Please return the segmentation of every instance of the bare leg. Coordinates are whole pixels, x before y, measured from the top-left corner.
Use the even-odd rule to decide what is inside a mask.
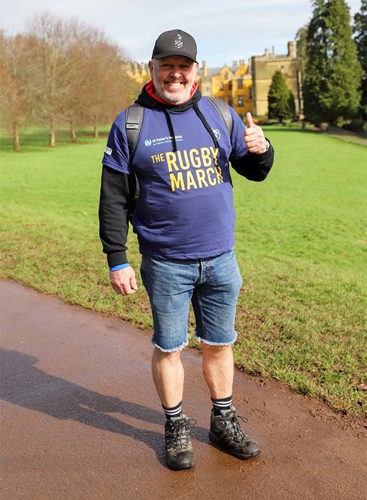
[[[212,410],[210,425],[209,439],[220,448],[241,459],[248,459],[257,456],[261,451],[259,445],[242,431],[236,413],[234,406],[228,410],[222,411],[217,415]],[[233,355],[232,346],[211,346],[203,344],[203,368],[204,376],[210,390],[212,399],[219,399],[226,398],[232,395],[234,370]]]
[[[204,377],[209,388],[211,397],[215,399],[225,398],[232,395],[234,371],[233,351],[231,345],[225,346],[214,346],[202,343],[203,355],[203,369]]]
[[[172,408],[177,405],[182,401],[184,380],[184,371],[180,357],[181,351],[172,352],[172,353],[163,352],[155,347],[152,358],[152,374],[156,389],[162,404],[168,408]],[[194,463],[194,454],[191,441],[190,422],[186,416],[181,414],[175,418],[167,418],[165,425],[165,436],[166,460],[168,467],[174,470],[189,469]]]
[[[182,351],[170,352],[164,352],[155,347],[154,349],[152,359],[152,370],[153,380],[159,397],[163,405],[168,408],[172,408],[182,401],[183,396],[184,376],[184,371],[180,356]]]

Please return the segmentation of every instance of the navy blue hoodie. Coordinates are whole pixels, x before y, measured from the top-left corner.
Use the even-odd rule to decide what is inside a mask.
[[[145,107],[144,118],[139,140],[131,163],[125,128],[126,110],[119,114],[112,125],[103,159],[103,169],[99,215],[101,240],[110,266],[126,263],[126,243],[128,227],[128,207],[132,195],[130,178],[133,168],[139,180],[140,192],[132,218],[134,229],[138,236],[140,252],[145,255],[170,259],[195,259],[218,256],[234,247],[234,232],[235,216],[230,171],[230,165],[250,180],[261,181],[266,177],[273,163],[274,152],[272,147],[262,155],[249,154],[243,138],[245,127],[239,116],[230,108],[233,120],[233,129],[230,137],[224,121],[210,102],[197,90],[188,102],[178,106],[165,104],[156,100],[145,87],[136,102]]]

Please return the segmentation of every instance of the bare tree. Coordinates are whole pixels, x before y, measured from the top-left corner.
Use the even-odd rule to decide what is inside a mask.
[[[86,41],[92,36],[93,30],[82,25],[73,24],[69,28],[73,31],[73,35],[70,39],[71,41],[65,49],[65,55],[68,61],[69,68],[66,97],[63,103],[62,110],[63,119],[69,123],[72,143],[77,141],[77,129],[82,126],[88,123],[88,104],[84,96],[89,84],[88,63],[86,59],[86,52],[85,48],[87,45]]]
[[[109,41],[101,31],[82,24],[75,20],[64,20],[45,13],[32,19],[27,33],[9,39],[0,31],[0,90],[1,120],[3,125],[13,129],[15,150],[20,148],[19,129],[32,116],[33,122],[48,127],[50,148],[56,145],[56,124],[69,122],[72,142],[76,142],[78,128],[87,125],[92,125],[97,138],[100,125],[109,124],[120,110],[130,104],[138,90],[138,85],[126,73],[127,62],[121,49]]]
[[[95,32],[95,37],[90,40],[84,52],[84,60],[86,63],[86,75],[88,84],[84,86],[83,94],[83,98],[87,103],[86,109],[93,126],[94,132],[94,136],[98,138],[98,130],[99,126],[110,122],[123,107],[130,104],[137,90],[137,84],[125,72],[126,60],[121,49],[104,38],[101,33]]]
[[[70,29],[70,25],[65,21],[61,19],[53,17],[46,13],[40,16],[34,17],[30,27],[30,33],[37,39],[38,45],[37,51],[34,61],[33,87],[34,105],[37,119],[43,123],[47,124],[49,131],[49,146],[53,148],[56,144],[56,125],[62,115],[68,96],[72,66],[66,55],[67,47],[72,41],[73,30]]]
[[[106,70],[105,59],[109,56],[110,46],[102,33],[95,29],[80,25],[77,35],[74,41],[67,49],[66,54],[71,66],[71,70],[69,76],[68,101],[65,102],[64,115],[70,125],[71,130],[72,140],[76,141],[76,128],[81,125],[93,123],[94,130],[98,131],[99,120],[103,118],[107,110],[106,105],[109,99],[108,87],[105,81],[105,77],[102,70]],[[105,57],[100,57],[101,52]],[[94,136],[98,136],[97,131]]]
[[[32,49],[32,45],[28,37],[20,35],[13,37],[6,37],[3,32],[0,32],[0,120],[3,127],[7,129],[11,130],[13,139],[13,149],[17,152],[20,148],[20,134],[21,128],[29,122],[32,109],[28,84],[31,71]]]
[[[56,121],[67,121],[70,126],[72,142],[76,141],[77,127],[88,123],[93,125],[94,136],[98,138],[98,127],[102,124],[109,123],[120,109],[131,102],[133,94],[136,90],[136,83],[128,77],[124,69],[126,61],[120,48],[109,41],[102,32],[79,23],[75,20],[64,20],[45,14],[34,18],[31,27],[31,33],[38,41],[38,50],[35,62],[36,71],[33,79],[37,90],[34,94],[36,114],[39,119],[48,125],[50,133],[50,147],[56,146]]]

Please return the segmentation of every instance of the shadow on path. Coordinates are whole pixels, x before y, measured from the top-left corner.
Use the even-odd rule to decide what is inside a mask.
[[[165,463],[163,447],[164,439],[162,432],[141,429],[110,415],[110,413],[116,413],[152,424],[163,425],[164,419],[163,414],[140,404],[124,401],[116,397],[104,395],[90,390],[69,381],[46,373],[34,366],[39,359],[26,354],[10,350],[0,349],[1,382],[0,387],[0,398],[13,404],[49,415],[58,419],[70,419],[86,425],[107,431],[121,434],[142,442],[153,449],[161,463]],[[200,441],[207,442],[207,430],[196,426],[193,430],[194,437]]]

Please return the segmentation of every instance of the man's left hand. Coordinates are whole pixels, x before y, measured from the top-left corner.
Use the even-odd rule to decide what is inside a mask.
[[[246,129],[244,135],[244,140],[247,146],[248,150],[252,153],[258,154],[262,154],[266,152],[268,148],[268,145],[263,132],[262,128],[255,124],[252,117],[251,113],[247,111],[246,116]]]

